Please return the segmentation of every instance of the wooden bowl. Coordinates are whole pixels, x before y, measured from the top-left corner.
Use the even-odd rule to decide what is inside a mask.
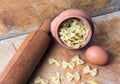
[[[65,11],[61,13],[61,14],[54,18],[54,20],[52,21],[50,30],[53,36],[62,46],[66,48],[75,50],[78,49],[85,47],[90,41],[93,35],[94,28],[93,23],[90,17],[82,11],[81,10],[73,9],[69,9]],[[81,45],[79,48],[75,48],[67,46],[65,43],[63,43],[59,37],[58,31],[59,33],[59,27],[62,22],[70,18],[74,18],[81,19],[85,24],[86,22],[86,25],[89,29],[89,33],[87,38],[85,44]]]

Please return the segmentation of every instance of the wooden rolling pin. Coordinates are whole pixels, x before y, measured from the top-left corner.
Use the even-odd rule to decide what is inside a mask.
[[[25,84],[32,73],[36,66],[39,62],[41,58],[45,52],[48,47],[50,40],[49,36],[48,36],[50,24],[51,23],[51,19],[46,19],[37,31],[30,33],[20,47],[11,60],[7,67],[4,71],[0,78],[0,84]]]

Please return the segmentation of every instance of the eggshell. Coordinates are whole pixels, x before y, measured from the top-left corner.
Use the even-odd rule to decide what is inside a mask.
[[[98,65],[103,65],[108,63],[108,61],[109,57],[107,52],[101,47],[99,46],[92,46],[90,47],[86,50],[85,55],[88,61],[91,63]]]

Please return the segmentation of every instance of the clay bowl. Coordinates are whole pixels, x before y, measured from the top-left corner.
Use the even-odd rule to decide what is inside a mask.
[[[93,23],[90,17],[82,11],[77,9],[69,9],[65,11],[61,13],[61,14],[54,18],[54,20],[52,21],[50,30],[53,36],[62,46],[66,48],[75,50],[78,49],[85,47],[90,41],[93,35],[94,27],[93,28]],[[86,43],[82,45],[78,48],[75,48],[67,46],[65,43],[63,43],[59,37],[58,31],[59,33],[59,27],[62,22],[70,18],[74,18],[81,19],[83,22],[83,24],[84,22],[89,30],[88,36],[85,42]]]

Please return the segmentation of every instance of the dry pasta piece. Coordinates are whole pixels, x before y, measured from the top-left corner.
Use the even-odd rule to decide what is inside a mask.
[[[62,68],[66,69],[68,66],[68,62],[67,62],[63,60],[62,63]]]
[[[88,65],[83,69],[83,74],[88,74],[89,73],[92,77],[96,76],[98,72],[97,68],[91,69],[90,68]]]
[[[88,84],[100,84],[96,81],[95,81],[91,80],[93,81],[88,81]]]
[[[73,62],[68,62],[64,60],[62,62],[62,68],[66,69],[67,68],[74,69],[75,67],[75,63]]]
[[[52,80],[54,84],[61,84],[61,74],[57,72],[56,73],[57,76],[56,77],[52,77]]]
[[[80,74],[77,72],[75,72],[74,75],[74,79],[78,80],[79,82],[80,78]]]
[[[75,61],[77,65],[81,65],[85,63],[82,59],[81,60],[79,56],[74,56],[72,59],[72,61]]]
[[[74,79],[74,75],[69,72],[67,72],[66,75],[67,80],[70,82]]]
[[[55,58],[50,58],[48,61],[49,64],[56,64],[54,65],[60,66],[61,65],[61,61],[59,60],[53,59]]]
[[[97,69],[95,68],[91,70],[90,73],[92,77],[96,76],[97,74]]]
[[[87,74],[90,73],[90,67],[87,65],[83,70],[83,74]]]
[[[35,78],[34,83],[35,84],[49,84],[49,81],[45,79],[41,79],[39,75],[38,77]]]
[[[74,79],[78,81],[80,80],[80,74],[77,72],[73,73],[73,74],[69,72],[67,72],[66,75],[67,80],[70,82]]]
[[[75,67],[75,63],[74,62],[70,62],[69,64],[69,68],[73,70]]]

